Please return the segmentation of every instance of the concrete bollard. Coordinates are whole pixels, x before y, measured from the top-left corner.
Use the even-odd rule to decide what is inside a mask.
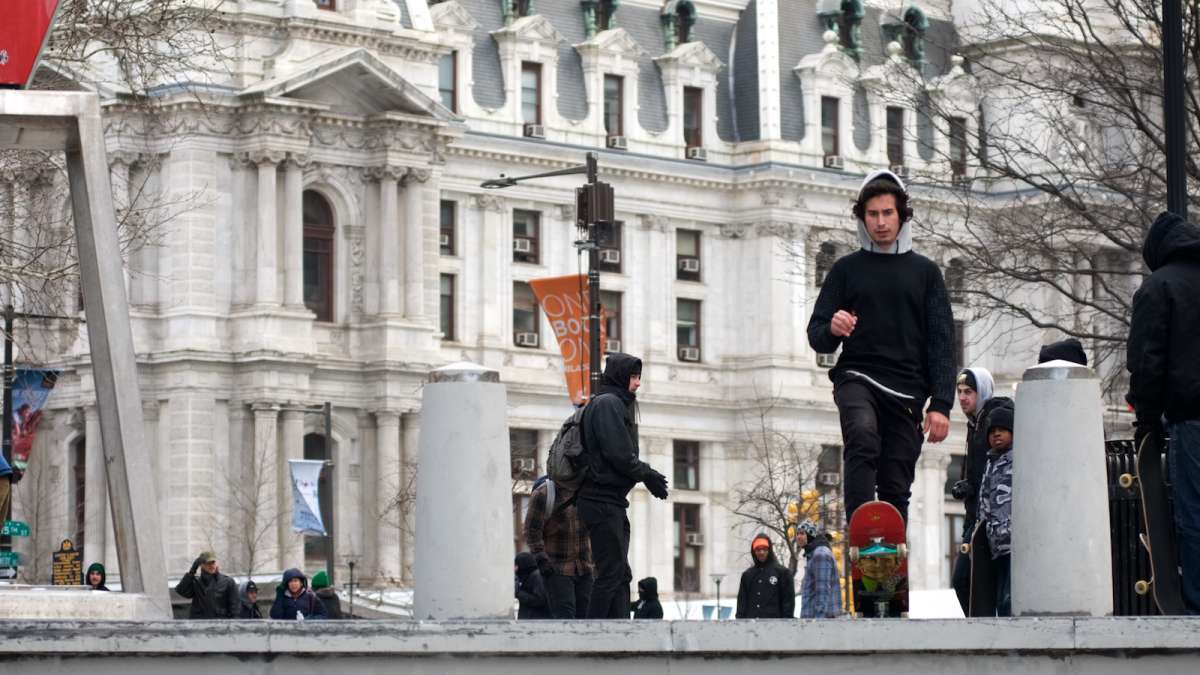
[[[1013,484],[1012,608],[1014,616],[1084,615],[1108,616],[1113,614],[1111,553],[1101,393],[1098,378],[1090,368],[1063,361],[1053,361],[1026,369],[1016,396]]]
[[[506,391],[497,372],[472,363],[457,363],[432,371],[423,392],[417,475],[414,578],[414,618],[421,620],[513,618],[513,527]]]

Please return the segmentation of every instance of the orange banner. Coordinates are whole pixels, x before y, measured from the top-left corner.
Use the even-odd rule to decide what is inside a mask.
[[[537,279],[529,282],[540,307],[547,317],[557,339],[564,361],[564,371],[569,395],[573,403],[580,404],[587,400],[590,388],[590,354],[588,336],[588,301],[587,282],[585,274]],[[601,320],[601,345],[605,337],[605,325]]]

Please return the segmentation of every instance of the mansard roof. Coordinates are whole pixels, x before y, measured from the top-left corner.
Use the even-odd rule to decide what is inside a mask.
[[[358,48],[328,58],[307,66],[302,70],[258,83],[243,90],[239,95],[242,99],[271,98],[282,97],[323,104],[333,112],[348,114],[367,115],[395,111],[431,117],[439,121],[455,121],[457,117],[437,101],[427,95],[366,49]]]

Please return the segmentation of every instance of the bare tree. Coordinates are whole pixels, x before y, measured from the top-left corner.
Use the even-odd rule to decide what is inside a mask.
[[[918,113],[918,142],[930,168],[913,176],[913,182],[951,204],[949,209],[918,208],[917,233],[955,262],[946,279],[972,319],[990,327],[1006,319],[1084,341],[1113,398],[1124,393],[1124,356],[1132,295],[1145,271],[1139,252],[1149,225],[1166,204],[1160,4],[1157,0],[1045,0],[1035,4],[985,0],[961,31],[966,48],[941,44],[944,50],[960,49],[967,62],[940,79],[925,78],[915,67],[907,91],[917,92],[909,102]],[[1200,11],[1190,2],[1185,19],[1185,61],[1192,66],[1186,100],[1187,127],[1193,140],[1200,128],[1200,105],[1194,80],[1200,59]],[[979,109],[963,112],[960,99],[936,95],[938,88],[966,72],[976,78]],[[1187,142],[1186,166],[1193,210],[1200,204],[1195,188],[1200,181],[1200,144]]]
[[[276,458],[266,445],[254,442],[240,478],[229,481],[227,502],[218,505],[210,531],[227,530],[230,534],[230,571],[236,571],[251,576],[259,572],[266,561],[266,553],[276,550],[277,525],[282,515],[277,508]]]
[[[780,401],[771,399],[744,413],[745,444],[749,465],[745,479],[734,486],[729,495],[729,510],[740,519],[740,525],[751,525],[769,533],[785,544],[787,552],[786,564],[793,575],[799,567],[801,550],[790,533],[799,518],[815,516],[820,528],[827,530],[840,529],[842,519],[842,499],[838,485],[819,485],[821,477],[822,446],[798,439],[793,432],[780,430],[775,420]],[[835,470],[840,477],[841,455],[835,451]],[[806,513],[806,502],[815,510],[816,514]]]
[[[63,466],[49,462],[45,452],[35,454],[22,480],[14,489],[15,505],[14,516],[18,515],[30,528],[29,538],[14,538],[13,542],[22,557],[17,577],[28,584],[47,583],[50,579],[52,554],[67,535],[67,520],[64,512],[65,498],[62,481]]]

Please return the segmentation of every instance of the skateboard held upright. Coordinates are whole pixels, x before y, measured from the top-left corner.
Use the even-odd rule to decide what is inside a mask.
[[[1148,434],[1137,449],[1136,467],[1137,477],[1121,476],[1121,486],[1127,487],[1135,483],[1141,503],[1145,534],[1140,538],[1150,557],[1151,580],[1139,580],[1135,585],[1136,593],[1143,595],[1149,592],[1162,615],[1176,615],[1185,613],[1172,519],[1165,477],[1162,464],[1164,440],[1156,434]]]
[[[903,617],[908,613],[907,552],[904,521],[898,510],[888,502],[872,501],[862,505],[852,514],[849,525],[849,553],[852,564],[852,576],[855,609],[862,617]]]

